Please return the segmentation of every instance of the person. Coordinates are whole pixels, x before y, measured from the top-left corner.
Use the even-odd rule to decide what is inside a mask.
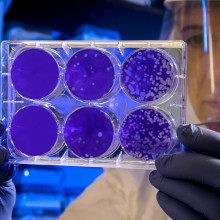
[[[164,22],[161,34],[161,39],[182,40],[187,43],[187,96],[187,121],[190,123],[196,123],[209,122],[208,127],[209,128],[220,132],[220,123],[211,123],[219,120],[220,118],[219,104],[220,98],[220,73],[219,75],[220,68],[218,48],[220,50],[220,28],[217,24],[220,20],[219,11],[220,1],[216,0],[166,0],[165,4],[168,9],[164,17]]]
[[[13,182],[11,178],[15,175],[17,168],[17,167],[12,164],[7,163],[8,158],[7,154],[7,150],[2,146],[0,146],[0,217],[1,219],[10,220],[12,216],[12,211],[15,203],[16,193],[15,187]]]
[[[8,152],[4,146],[0,145],[0,219],[9,220],[11,220],[13,207],[14,207],[16,195],[16,190],[13,182],[12,181],[12,177],[16,174],[17,170],[17,165],[12,164],[8,163],[9,156]],[[1,119],[0,121],[0,137],[4,132],[5,128],[4,123]]]
[[[156,170],[149,175],[150,171],[140,170],[106,169],[103,175],[98,178],[92,185],[88,187],[80,197],[74,202],[68,206],[64,213],[60,216],[59,220],[77,219],[81,220],[94,219],[98,220],[105,219],[157,220],[163,220],[171,218],[175,220],[220,219],[219,209],[220,199],[219,193],[220,135],[217,131],[220,131],[218,122],[219,118],[219,75],[218,58],[219,32],[218,23],[220,16],[217,12],[219,1],[192,0],[188,1],[173,0],[165,2],[169,8],[168,20],[164,25],[164,29],[169,39],[182,39],[188,43],[188,71],[187,81],[188,87],[187,93],[188,97],[187,110],[187,123],[194,123],[180,126],[177,130],[177,134],[180,141],[185,146],[187,151],[159,157],[156,161]],[[164,214],[157,205],[154,197],[157,191],[149,184],[148,177],[152,184],[158,189],[157,198],[159,204],[165,212]],[[194,125],[195,124],[202,124],[206,123],[206,128]]]
[[[149,178],[152,184],[158,189],[157,198],[158,202],[163,210],[174,220],[197,220],[210,219],[215,220],[220,219],[220,212],[219,208],[220,202],[220,196],[219,187],[220,180],[219,176],[220,170],[220,125],[219,121],[220,117],[220,63],[219,59],[220,39],[220,26],[218,25],[220,21],[220,0],[200,0],[181,1],[175,0],[167,0],[165,3],[169,10],[166,15],[166,19],[162,33],[163,38],[176,39],[182,39],[187,42],[188,46],[187,85],[188,100],[187,107],[192,109],[187,111],[187,115],[188,123],[205,124],[207,128],[190,124],[180,126],[177,130],[177,134],[180,141],[185,147],[185,152],[176,153],[171,155],[167,155],[157,158],[156,163],[156,170],[151,173]]]
[[[216,0],[212,1],[198,0],[167,0],[165,4],[169,12],[165,14],[165,21],[161,32],[162,39],[178,40],[182,40],[186,41],[188,45],[187,82],[187,123],[193,123],[180,126],[177,130],[177,134],[180,141],[186,148],[186,152],[177,153],[160,157],[156,161],[156,170],[151,173],[149,177],[151,183],[158,189],[157,198],[159,204],[168,216],[164,216],[158,209],[154,202],[154,192],[150,187],[148,180],[149,171],[108,170],[89,187],[85,191],[77,200],[68,207],[59,220],[68,220],[74,217],[78,219],[129,219],[136,220],[146,219],[150,220],[169,219],[171,218],[175,220],[220,219],[219,205],[220,205],[219,185],[220,157],[220,123],[218,123],[220,118],[220,64],[219,60],[220,36],[220,27],[218,24],[220,17],[219,11],[220,1]],[[205,128],[192,124],[206,124]]]

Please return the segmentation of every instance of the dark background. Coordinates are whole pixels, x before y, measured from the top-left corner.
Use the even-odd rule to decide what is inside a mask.
[[[163,1],[155,1],[153,6],[149,7],[128,3],[118,0],[80,0],[76,1],[66,0],[58,1],[60,0],[13,0],[11,7],[5,17],[6,27],[12,26],[16,23],[22,23],[23,25],[38,29],[46,28],[58,30],[64,33],[65,36],[73,35],[77,28],[84,24],[88,24],[117,31],[121,34],[121,39],[126,40],[140,40],[157,39],[159,34],[163,15]]]

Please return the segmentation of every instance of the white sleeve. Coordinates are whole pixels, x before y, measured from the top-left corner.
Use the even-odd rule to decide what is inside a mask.
[[[150,184],[148,179],[149,171],[139,170],[115,169],[106,169],[104,173],[77,198],[74,202],[69,205],[59,219],[60,220],[70,220],[74,219],[81,220],[120,220],[166,220],[170,219],[160,208],[155,199],[156,191]]]

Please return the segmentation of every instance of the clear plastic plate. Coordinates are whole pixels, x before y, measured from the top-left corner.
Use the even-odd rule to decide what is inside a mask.
[[[178,125],[185,123],[185,102],[186,92],[185,88],[186,74],[186,44],[182,41],[4,41],[1,45],[1,117],[6,119],[6,131],[0,141],[7,146],[11,154],[10,163],[106,167],[133,168],[142,169],[153,168],[155,159],[161,155],[182,150],[177,140],[176,129]]]

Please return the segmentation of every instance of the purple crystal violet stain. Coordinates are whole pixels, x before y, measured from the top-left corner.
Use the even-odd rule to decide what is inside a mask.
[[[46,97],[52,93],[56,87],[58,83],[59,75],[59,69],[57,64],[54,58],[47,52],[41,49],[28,49],[23,52],[16,57],[12,65],[11,70],[11,77],[12,83],[14,87],[20,95],[26,98],[33,99],[41,99]]]
[[[137,101],[144,102],[154,101],[164,96],[172,87],[175,77],[175,69],[171,59],[160,50],[152,49],[139,49],[133,53],[127,58],[123,64],[121,74],[121,83],[125,93]]]
[[[108,151],[112,144],[114,135],[114,130],[113,125],[110,119],[105,112],[94,107],[84,107],[77,110],[70,114],[66,122],[64,130],[64,135],[65,141],[69,149],[76,155],[82,158],[95,158],[101,156]]]
[[[122,146],[127,153],[135,158],[140,159],[146,161],[155,159],[159,156],[163,154],[170,149],[171,143],[172,131],[172,127],[164,116],[159,112],[153,109],[147,108],[141,108],[132,112],[126,117],[122,123],[120,130],[120,138]]]
[[[58,126],[55,118],[52,113],[48,110],[42,107],[38,106],[29,106],[19,110],[14,116],[11,123],[10,133],[11,137],[14,147],[22,153],[28,156],[37,156],[44,155],[52,149],[56,142],[58,135]]]
[[[70,59],[67,64],[65,76],[66,84],[68,87],[70,92],[76,97],[83,100],[93,100],[102,99],[110,91],[114,84],[115,72],[113,64],[109,57],[105,53],[104,51],[96,49],[84,49],[75,53]]]

